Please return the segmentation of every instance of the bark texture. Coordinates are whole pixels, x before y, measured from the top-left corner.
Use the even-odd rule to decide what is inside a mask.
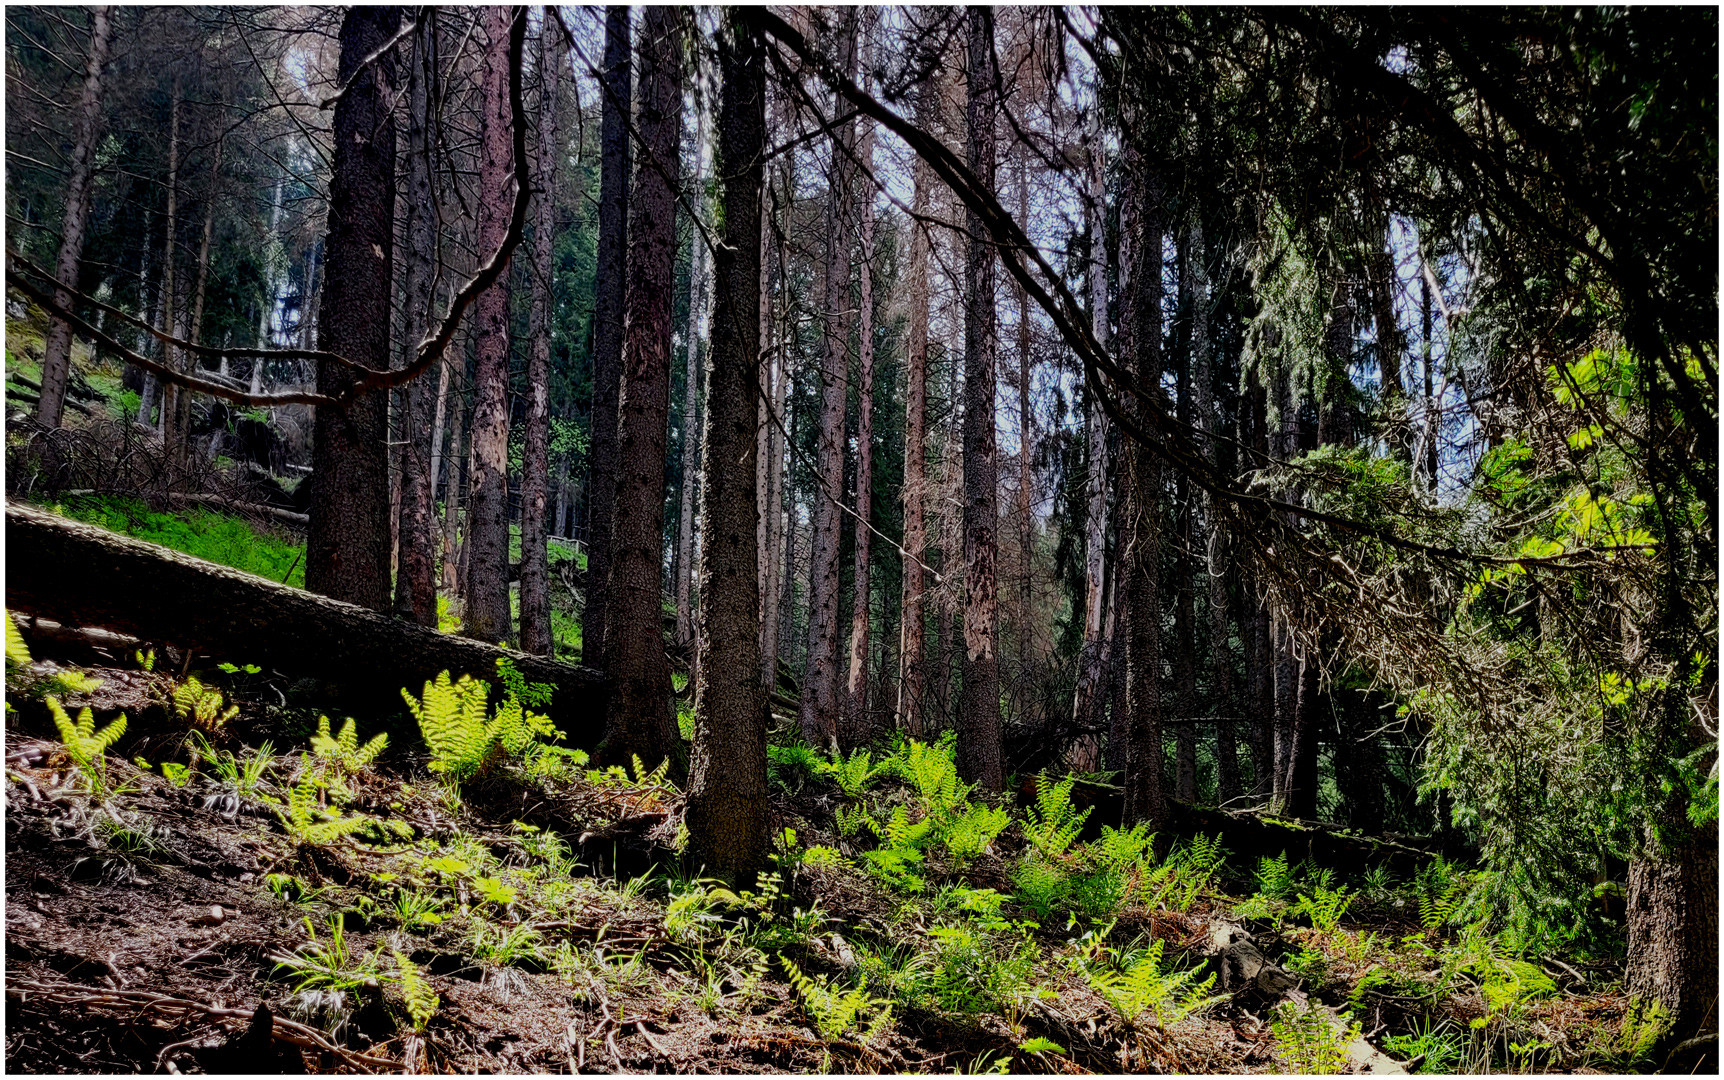
[[[816,470],[826,490],[815,495],[811,552],[808,656],[802,691],[800,725],[806,744],[824,748],[837,737],[839,639],[838,632],[840,513],[837,505],[843,472],[844,411],[846,391],[850,253],[854,229],[850,214],[854,179],[855,125],[853,117],[835,125],[832,133],[824,243],[823,348]],[[838,13],[836,60],[841,70],[853,74],[856,65],[857,9],[845,8]]]
[[[1087,443],[1084,628],[1073,714],[1075,723],[1092,730],[1076,739],[1068,757],[1072,771],[1090,772],[1100,769],[1100,737],[1105,711],[1106,642],[1104,636],[1104,606],[1108,457],[1107,420],[1098,395],[1086,392],[1085,434]],[[1099,126],[1092,131],[1088,210],[1090,239],[1089,290],[1092,334],[1102,348],[1108,348],[1109,338],[1104,148],[1101,143]]]
[[[709,251],[700,224],[708,224],[703,213],[708,175],[707,146],[708,142],[706,109],[697,94],[696,103],[694,182],[689,198],[700,220],[693,230],[684,395],[681,422],[681,484],[675,569],[676,617],[676,644],[685,646],[693,640],[692,590],[695,571],[693,559],[701,440],[700,384],[703,367],[703,351],[709,335]],[[697,51],[695,82],[705,83]]]
[[[439,383],[435,388],[428,377],[417,378],[402,389],[401,488],[395,603],[396,614],[421,625],[436,626],[434,455],[440,454],[441,415],[449,376],[448,360],[439,360]],[[430,105],[438,66],[436,19],[426,19],[414,32],[407,93],[406,230],[402,364],[406,363],[429,327],[437,242]]]
[[[466,563],[463,634],[492,643],[518,640],[514,634],[509,587],[510,508],[507,477],[510,412],[508,401],[510,270],[506,267],[496,281],[475,299],[472,307],[476,364],[473,413],[470,430],[471,464],[464,558]],[[490,7],[481,9],[481,31],[485,39],[480,72],[480,188],[487,195],[478,202],[477,251],[497,251],[507,233],[513,194],[514,159],[509,98],[509,39],[515,22],[525,20],[524,8]]]
[[[533,291],[528,372],[529,399],[521,485],[520,650],[537,655],[551,655],[552,644],[546,521],[549,479],[549,397],[551,357],[552,245],[558,148],[557,105],[560,72],[564,63],[561,40],[551,24],[555,16],[548,16],[540,37],[541,94],[539,104],[532,278]]]
[[[76,290],[90,199],[90,181],[93,168],[96,133],[100,117],[101,84],[112,35],[112,8],[98,5],[91,10],[91,34],[70,159],[68,183],[55,276],[66,289],[56,291],[56,302],[69,308],[73,300],[68,290]],[[37,419],[47,427],[59,427],[62,421],[70,370],[71,327],[64,320],[52,318],[44,345]]]
[[[637,121],[641,139],[630,209],[625,331],[618,413],[618,459],[627,466],[619,475],[615,499],[604,655],[613,683],[602,755],[605,762],[627,762],[636,754],[651,769],[667,757],[680,757],[679,735],[671,709],[670,678],[662,631],[664,479],[667,445],[676,200],[668,177],[678,177],[682,83],[681,62],[686,11],[654,6],[646,11],[639,48],[640,100]]]
[[[698,635],[700,662],[686,819],[692,851],[705,870],[747,887],[765,861],[768,849],[766,746],[768,720],[766,690],[759,681],[759,590],[756,518],[756,431],[760,394],[760,235],[765,136],[763,44],[747,9],[731,9],[729,34],[720,36],[723,93],[719,123],[718,177],[723,208],[724,239],[715,256],[715,310],[707,381],[704,461],[725,463],[723,468],[707,469],[703,478]]]
[[[1124,518],[1126,539],[1121,564],[1128,611],[1125,668],[1125,716],[1121,725],[1125,746],[1125,821],[1147,821],[1158,831],[1166,821],[1167,805],[1163,776],[1161,668],[1162,654],[1159,585],[1161,465],[1150,448],[1135,442],[1128,456],[1123,486],[1127,502]],[[1127,182],[1136,186],[1131,224],[1121,230],[1134,246],[1128,310],[1123,315],[1122,354],[1131,357],[1138,379],[1152,385],[1159,382],[1162,369],[1161,343],[1163,199],[1161,178],[1130,152],[1126,159]]]
[[[995,256],[983,220],[972,210],[965,221],[970,237],[966,253],[963,460],[963,525],[965,572],[964,643],[957,763],[960,776],[988,791],[998,791],[1004,784],[1001,751],[997,608],[998,507],[995,420],[997,331]],[[967,10],[968,165],[984,189],[993,190],[996,152],[994,125],[997,105],[993,59],[993,9],[973,6]]]
[[[392,286],[395,182],[394,61],[386,55],[361,69],[361,62],[382,47],[399,29],[400,8],[356,7],[349,10],[341,26],[339,81],[349,87],[335,107],[333,172],[331,177],[324,298],[318,316],[318,344],[324,349],[373,368],[389,367],[389,301]],[[385,611],[390,603],[389,480],[387,466],[387,393],[373,390],[355,397],[344,408],[322,407],[315,410],[305,585],[310,591]],[[343,394],[355,381],[351,369],[327,360],[318,362],[318,390],[328,394]]]
[[[872,466],[874,381],[872,265],[875,235],[873,188],[866,182],[856,184],[854,216],[860,219],[861,248],[857,262],[860,300],[858,310],[858,409],[854,544],[854,583],[848,671],[846,678],[842,743],[848,746],[862,745],[872,734],[868,711],[868,693],[870,622],[870,574]],[[863,119],[858,155],[863,167],[871,173],[875,138],[873,122]],[[870,37],[874,18],[872,9],[866,9],[864,37]],[[870,78],[864,75],[864,88],[871,88]]]
[[[926,622],[923,597],[929,585],[923,563],[929,553],[924,503],[927,485],[927,427],[929,284],[930,239],[925,218],[929,210],[932,175],[930,167],[919,157],[914,161],[912,208],[916,221],[912,223],[907,281],[909,307],[906,346],[906,404],[903,499],[905,557],[904,561],[900,629],[899,684],[896,718],[897,728],[912,736],[922,737],[926,732],[924,700]],[[937,82],[924,81],[917,92],[917,118],[923,129],[930,129],[937,109]]]
[[[606,8],[606,38],[602,92],[599,227],[595,290],[593,374],[588,525],[588,581],[582,619],[583,659],[602,667],[607,620],[614,509],[618,477],[617,408],[621,373],[631,153],[629,123],[632,104],[630,8],[624,5]]]

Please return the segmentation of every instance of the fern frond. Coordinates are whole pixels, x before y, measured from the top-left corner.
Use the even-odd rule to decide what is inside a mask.
[[[440,1005],[440,999],[413,963],[397,949],[391,948],[397,966],[404,1000],[410,1017],[413,1021],[415,1029],[422,1031],[434,1016]]]
[[[5,648],[6,664],[8,672],[18,668],[27,668],[33,661],[14,616],[8,610],[4,613],[5,631]]]

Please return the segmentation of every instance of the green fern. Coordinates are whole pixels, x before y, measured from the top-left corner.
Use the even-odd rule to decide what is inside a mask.
[[[33,661],[29,650],[14,616],[9,611],[4,612],[6,669],[9,677],[15,670],[28,668]]]
[[[953,811],[967,800],[972,787],[959,780],[955,764],[955,733],[949,732],[933,745],[912,740],[902,746],[888,760],[890,767],[915,788],[929,812]]]
[[[239,712],[237,705],[222,709],[224,699],[221,690],[205,685],[193,674],[175,688],[171,697],[175,714],[199,730],[212,733],[218,731]]]
[[[948,852],[960,868],[981,854],[1010,823],[1010,816],[1005,809],[982,805],[967,807],[963,812],[953,815],[946,821],[941,833]]]
[[[331,736],[329,717],[320,715],[318,731],[311,739],[312,754],[318,761],[338,767],[339,771],[346,773],[356,772],[366,767],[388,746],[388,736],[386,732],[378,734],[362,746],[358,742],[354,719],[347,718],[339,733]]]
[[[1096,864],[1109,870],[1124,871],[1141,864],[1154,843],[1155,834],[1151,833],[1147,822],[1141,822],[1128,830],[1117,830],[1109,826],[1103,825],[1101,839],[1091,846],[1091,857]]]
[[[1448,881],[1440,893],[1421,892],[1417,897],[1421,923],[1427,930],[1434,929],[1449,921],[1458,904],[1465,884],[1464,880],[1458,877]]]
[[[1156,940],[1126,972],[1105,968],[1098,970],[1085,969],[1085,976],[1090,985],[1107,1000],[1127,1023],[1134,1023],[1147,1010],[1157,1025],[1165,1027],[1206,1008],[1219,999],[1208,994],[1215,981],[1215,975],[1198,982],[1193,971],[1173,970],[1162,965],[1163,940]]]
[[[1040,854],[1050,859],[1062,855],[1079,836],[1092,808],[1086,808],[1080,812],[1071,804],[1071,793],[1076,779],[1069,776],[1057,783],[1049,783],[1045,774],[1035,776],[1036,802],[1025,810],[1024,835]]]
[[[422,698],[416,700],[403,688],[402,695],[418,723],[433,757],[429,767],[458,781],[464,780],[489,767],[495,744],[488,729],[486,709],[489,685],[468,675],[452,682],[448,671],[444,671],[425,685]]]
[[[892,1009],[889,1001],[872,997],[863,987],[842,991],[834,989],[825,976],[809,977],[794,962],[780,952],[779,958],[806,1014],[813,1021],[820,1036],[827,1041],[846,1039],[854,1032],[862,1043],[870,1042],[892,1021]],[[866,1014],[873,1014],[873,1021],[864,1029],[859,1021]]]
[[[9,612],[4,612],[7,684],[10,691],[31,696],[45,695],[88,694],[100,686],[102,681],[75,669],[62,669],[38,678],[31,670],[33,659],[14,616]],[[11,711],[11,705],[7,704],[7,712]]]
[[[416,1031],[422,1031],[434,1016],[440,1005],[440,999],[413,963],[397,949],[391,948],[397,968],[403,996],[409,1015]]]
[[[123,714],[96,732],[92,710],[87,706],[82,709],[76,721],[72,720],[57,698],[48,695],[45,700],[68,754],[86,778],[95,793],[101,796],[107,792],[105,754],[125,733],[128,718]]]
[[[1334,1023],[1329,1012],[1319,1006],[1300,1006],[1290,1002],[1284,1002],[1275,1009],[1271,1029],[1282,1048],[1282,1056],[1292,1065],[1295,1072],[1309,1074],[1337,1074],[1344,1071],[1347,1061],[1346,1045],[1360,1035],[1358,1025],[1345,1028]]]
[[[872,753],[863,748],[853,752],[848,758],[836,755],[830,762],[822,763],[821,771],[834,780],[846,797],[854,799],[860,797],[876,776],[888,767],[884,762],[877,765],[872,763]]]
[[[1298,909],[1309,917],[1314,928],[1324,933],[1333,932],[1354,898],[1344,885],[1333,889],[1317,888],[1313,897],[1301,893],[1298,898]]]
[[[319,805],[317,793],[319,786],[315,779],[309,776],[289,789],[286,810],[276,812],[289,835],[302,843],[310,845],[323,845],[364,830],[375,824],[375,819],[362,815],[344,817],[326,810]]]
[[[1258,895],[1271,900],[1282,900],[1287,898],[1294,886],[1293,879],[1287,855],[1285,851],[1273,858],[1260,858],[1255,874]]]

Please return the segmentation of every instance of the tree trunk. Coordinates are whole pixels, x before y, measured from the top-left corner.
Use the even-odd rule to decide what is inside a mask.
[[[730,35],[718,39],[723,82],[717,172],[723,204],[723,242],[715,253],[715,307],[708,373],[704,461],[725,464],[705,471],[703,481],[699,605],[699,672],[686,818],[693,862],[737,885],[750,888],[769,851],[766,751],[768,718],[766,690],[759,681],[759,605],[757,563],[755,435],[760,395],[761,191],[765,150],[764,47],[747,8],[729,11]]]
[[[605,762],[626,762],[637,754],[650,769],[666,758],[680,758],[679,734],[671,711],[670,678],[662,634],[664,475],[667,447],[672,300],[676,248],[674,179],[678,174],[682,88],[681,65],[686,11],[652,6],[646,12],[639,52],[641,97],[637,119],[641,140],[630,209],[625,336],[618,411],[618,459],[628,467],[619,475],[615,498],[604,654],[613,683],[602,750]]]
[[[1229,547],[1226,530],[1218,518],[1213,497],[1205,493],[1202,504],[1207,522],[1205,533],[1207,595],[1209,698],[1214,724],[1218,802],[1225,805],[1241,794],[1236,733],[1232,718],[1238,711],[1232,692],[1233,665],[1229,643],[1228,617],[1230,609],[1226,580]],[[1200,221],[1193,214],[1187,228],[1186,251],[1190,285],[1191,352],[1193,407],[1203,431],[1209,436],[1206,454],[1217,475],[1223,475],[1221,410],[1214,391],[1209,319],[1212,308],[1205,241]]]
[[[1249,630],[1250,698],[1252,715],[1251,744],[1254,777],[1253,794],[1262,799],[1272,799],[1276,790],[1275,778],[1278,763],[1276,734],[1275,655],[1271,614],[1266,592],[1256,585],[1242,590],[1241,606],[1248,607]],[[1249,435],[1241,439],[1261,462],[1268,455],[1267,426],[1267,394],[1258,373],[1253,375],[1248,408],[1242,417],[1242,426],[1248,426]]]
[[[1129,455],[1124,487],[1129,503],[1125,516],[1127,541],[1121,558],[1129,616],[1128,650],[1125,659],[1125,821],[1147,821],[1158,831],[1166,821],[1167,807],[1163,776],[1162,715],[1160,680],[1162,660],[1159,584],[1160,515],[1160,464],[1151,448],[1135,442]],[[1122,314],[1122,354],[1134,357],[1136,377],[1149,385],[1158,384],[1162,370],[1161,344],[1163,199],[1160,177],[1139,160],[1135,152],[1127,152],[1128,183],[1138,186],[1135,223],[1121,231],[1134,245],[1129,312]]]
[[[440,453],[442,414],[449,375],[447,359],[439,358],[439,383],[434,392],[430,379],[420,376],[402,389],[401,469],[395,609],[399,616],[422,625],[437,625],[434,538],[436,460]],[[437,243],[430,105],[438,66],[437,19],[427,19],[415,30],[408,82],[408,137],[404,319],[401,364],[409,362],[429,326]]]
[[[69,165],[69,176],[55,276],[64,289],[56,290],[56,302],[69,309],[73,302],[69,291],[76,291],[89,203],[90,181],[94,163],[96,134],[100,113],[102,71],[107,59],[112,33],[112,8],[98,5],[91,10],[91,37]],[[37,419],[48,428],[61,426],[70,371],[71,327],[64,320],[52,318],[44,345]]]
[[[160,299],[160,327],[174,335],[177,320],[178,208],[179,132],[183,98],[181,76],[176,72],[170,100],[170,132],[166,186],[166,228],[164,246],[163,282]],[[171,423],[169,414],[176,401],[177,387],[171,384],[158,382],[156,388],[159,405],[156,423],[165,438]],[[161,348],[161,361],[171,370],[178,365],[178,355],[173,347],[164,342]],[[170,484],[169,471],[164,469],[160,481],[165,491]]]
[[[1032,508],[1034,421],[1031,398],[1031,311],[1027,291],[1019,281],[1016,285],[1014,300],[1018,314],[1017,337],[1018,369],[1017,373],[1019,466],[1017,501],[1019,564],[1017,630],[1017,673],[1015,679],[1018,717],[1022,719],[1028,716],[1028,698],[1034,640],[1033,607],[1033,558],[1035,523]],[[1018,217],[1027,229],[1029,223],[1028,148],[1020,147],[1018,158]]]
[[[617,415],[622,358],[631,158],[629,127],[632,97],[629,6],[615,5],[606,8],[606,39],[602,88],[600,195],[595,295],[588,529],[588,578],[582,618],[583,659],[602,667],[609,608],[609,582],[613,545],[613,519],[618,482]]]
[[[452,597],[460,596],[460,584],[458,551],[459,531],[459,508],[462,502],[462,464],[467,458],[462,452],[465,423],[465,402],[459,387],[451,386],[449,395],[450,405],[450,433],[445,452],[444,511],[442,545],[442,591]],[[449,369],[452,373],[455,365],[460,364],[463,377],[465,373],[464,355],[466,346],[464,340],[461,349],[462,360],[450,360]]]
[[[1104,602],[1108,456],[1106,416],[1099,397],[1086,388],[1087,500],[1085,527],[1085,585],[1084,630],[1072,719],[1080,726],[1102,728],[1105,704]],[[1105,196],[1105,160],[1098,118],[1091,134],[1088,214],[1090,239],[1089,287],[1093,336],[1105,351],[1109,338]],[[1069,752],[1068,763],[1073,772],[1091,772],[1100,768],[1100,740],[1097,734],[1080,735]]]
[[[204,305],[207,293],[210,253],[216,199],[223,153],[224,141],[218,137],[215,145],[211,171],[210,187],[206,197],[205,214],[200,243],[197,274],[191,310],[181,336],[194,344],[200,344]],[[183,472],[187,463],[192,395],[188,389],[177,393],[172,438],[166,445],[167,456],[175,471]],[[196,372],[202,368],[201,360],[195,357],[186,357],[186,369]]]
[[[858,347],[858,414],[855,513],[854,580],[849,659],[841,740],[847,747],[860,745],[868,740],[872,728],[867,715],[870,629],[870,546],[874,373],[873,336],[874,331],[872,271],[875,231],[872,181],[864,180],[856,185],[854,214],[861,222],[861,249],[857,264],[860,291]],[[863,167],[872,173],[875,136],[873,121],[863,120],[858,155]],[[874,19],[873,9],[864,9],[864,37],[870,37]],[[863,88],[871,90],[871,77],[864,73]]]
[[[1663,841],[1649,829],[1642,854],[1630,861],[1628,874],[1627,957],[1624,985],[1632,996],[1659,1002],[1672,1016],[1672,1042],[1706,1029],[1716,1030],[1718,982],[1718,835],[1716,823],[1696,830],[1685,821],[1669,821]]]
[[[318,342],[324,349],[378,370],[389,366],[389,307],[393,265],[395,132],[392,110],[394,62],[388,55],[362,67],[399,29],[399,8],[357,7],[350,10],[342,22],[339,82],[348,88],[334,108],[334,159],[328,220],[326,288],[331,294],[321,306]],[[390,602],[386,392],[371,390],[342,406],[315,409],[306,575],[307,589],[377,610],[387,610]],[[331,395],[344,393],[355,381],[351,369],[329,361],[317,362],[317,389]]]
[[[551,25],[555,17],[547,11],[540,38],[541,93],[538,120],[538,149],[532,280],[534,287],[527,380],[530,394],[521,486],[520,650],[537,655],[552,655],[552,643],[546,527],[547,491],[549,480],[549,399],[552,309],[552,239],[558,148],[557,115],[558,75],[564,63],[561,41]]]
[[[925,735],[924,682],[926,677],[924,597],[928,587],[923,561],[929,557],[924,505],[927,487],[927,416],[930,225],[926,222],[933,176],[927,163],[918,156],[913,163],[914,184],[907,288],[909,305],[906,349],[906,405],[903,498],[905,556],[904,560],[900,631],[899,682],[896,719],[898,729],[915,738]],[[925,130],[931,129],[937,108],[937,81],[927,80],[917,90],[917,119]]]
[[[387,614],[330,599],[34,509],[7,504],[7,608],[46,615],[68,626],[96,626],[182,646],[198,653],[316,678],[348,705],[393,714],[401,710],[400,688],[416,693],[442,670],[496,681],[496,660],[508,656],[528,680],[551,683],[556,689],[548,713],[574,746],[593,747],[599,732],[592,701],[604,684],[600,673],[504,650],[394,619]]]
[[[1173,558],[1174,616],[1173,688],[1178,722],[1174,730],[1176,750],[1175,799],[1188,804],[1197,801],[1197,676],[1195,590],[1196,565],[1192,554],[1196,538],[1192,488],[1186,472],[1178,470],[1175,477]],[[1180,426],[1189,431],[1193,423],[1193,367],[1191,326],[1195,307],[1191,269],[1190,234],[1178,236],[1180,248],[1177,278],[1179,294],[1175,302],[1180,313],[1175,351],[1177,399],[1175,417]]]
[[[959,775],[985,791],[1000,791],[1004,782],[1001,756],[997,610],[997,464],[995,458],[996,351],[997,347],[995,257],[984,221],[972,209],[965,218],[968,235],[965,275],[964,427],[963,432],[965,604],[964,609],[964,651],[957,760]],[[995,73],[993,63],[993,9],[974,7],[967,9],[968,165],[984,190],[993,190],[995,170]]]
[[[766,386],[760,400],[757,433],[757,502],[758,582],[760,590],[760,679],[764,692],[770,694],[776,684],[778,636],[778,576],[781,572],[779,530],[782,526],[781,500],[778,490],[782,456],[778,442],[778,426],[782,419],[781,392],[786,375],[783,350],[776,339],[772,290],[778,276],[771,267],[778,247],[772,243],[772,229],[762,226],[760,252],[761,280],[759,310],[763,370]],[[763,215],[772,213],[763,207]]]
[[[817,442],[816,483],[830,486],[814,494],[807,665],[802,687],[800,724],[806,744],[824,748],[837,737],[839,640],[838,635],[840,516],[836,498],[841,497],[846,392],[850,257],[852,249],[851,190],[854,180],[855,126],[853,118],[837,123],[832,130],[824,243],[823,349],[820,416]],[[856,68],[857,8],[843,8],[836,14],[838,42],[836,62],[848,77]]]
[[[706,109],[698,94],[695,98],[694,182],[690,200],[699,219],[692,230],[689,308],[685,374],[685,389],[681,422],[681,487],[675,567],[676,643],[686,647],[693,639],[693,615],[690,599],[694,575],[696,493],[701,481],[699,475],[701,377],[703,369],[702,348],[708,337],[709,284],[707,270],[709,251],[701,226],[709,166]],[[705,84],[697,50],[695,82]]]
[[[470,433],[472,470],[466,526],[464,635],[488,642],[515,640],[509,591],[510,511],[507,476],[510,411],[507,396],[509,379],[511,274],[508,269],[473,302],[476,363],[473,414]],[[477,224],[477,251],[496,251],[507,233],[514,167],[509,98],[509,37],[513,20],[526,16],[509,7],[481,8],[481,31],[486,39],[480,71],[480,188],[491,195],[480,201]]]

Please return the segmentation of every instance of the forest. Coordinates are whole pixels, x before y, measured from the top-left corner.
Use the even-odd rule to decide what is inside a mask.
[[[1718,27],[1715,7],[7,6],[5,14],[6,1070],[32,1072],[1716,1073],[1718,1066]]]

